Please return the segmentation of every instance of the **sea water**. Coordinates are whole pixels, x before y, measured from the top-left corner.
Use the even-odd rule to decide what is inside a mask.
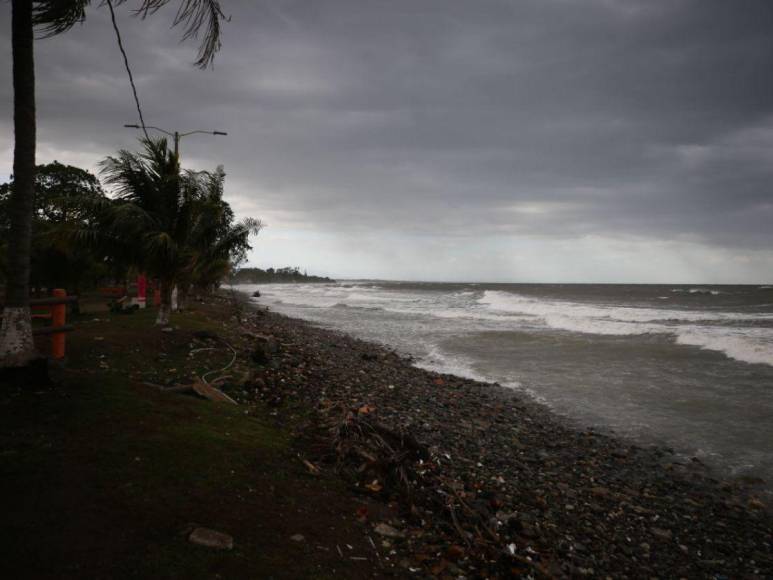
[[[773,488],[773,286],[608,285],[560,284],[456,284],[349,281],[332,284],[284,284],[235,287],[245,292],[261,291],[258,301],[276,311],[384,344],[415,357],[420,367],[498,383],[519,390],[584,425],[608,428],[641,442],[669,445],[684,456],[695,456],[730,476],[760,476]]]

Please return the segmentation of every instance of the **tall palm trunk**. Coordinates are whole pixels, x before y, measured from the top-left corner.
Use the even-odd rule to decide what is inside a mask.
[[[10,225],[8,252],[8,272],[6,290],[6,299],[0,331],[0,367],[22,367],[37,357],[32,337],[29,301],[30,260],[34,194],[36,139],[34,54],[33,41],[32,0],[12,0],[12,48],[14,103],[14,126],[15,138],[13,171],[14,179],[9,207]]]

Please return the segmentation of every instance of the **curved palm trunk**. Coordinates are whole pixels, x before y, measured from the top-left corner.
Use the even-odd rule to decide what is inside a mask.
[[[160,304],[155,324],[159,326],[166,326],[169,324],[170,312],[171,314],[172,292],[173,284],[167,281],[160,281]]]
[[[32,0],[12,0],[12,44],[15,142],[14,151],[14,182],[9,206],[10,224],[8,251],[8,276],[6,290],[6,300],[0,332],[0,367],[22,367],[37,357],[32,337],[29,300],[30,259],[34,193],[36,137],[34,59],[33,46]]]

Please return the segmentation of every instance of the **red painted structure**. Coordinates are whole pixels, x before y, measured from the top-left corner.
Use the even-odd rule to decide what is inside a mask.
[[[66,324],[66,312],[67,304],[78,301],[78,296],[67,296],[66,290],[62,289],[54,289],[50,298],[34,299],[30,300],[30,306],[33,308],[40,307],[48,309],[51,314],[43,315],[37,314],[35,318],[50,318],[51,325],[37,328],[33,328],[33,335],[51,335],[51,356],[55,359],[61,359],[65,357],[66,353],[66,341],[65,334],[74,330],[74,326]]]

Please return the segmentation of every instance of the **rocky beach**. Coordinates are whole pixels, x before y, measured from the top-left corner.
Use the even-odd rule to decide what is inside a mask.
[[[536,577],[689,578],[761,578],[773,576],[773,520],[764,499],[764,482],[753,479],[722,481],[697,459],[682,459],[666,448],[637,446],[613,435],[574,424],[511,389],[416,368],[411,359],[389,349],[259,308],[244,305],[239,316],[253,364],[248,376],[230,392],[242,402],[271,405],[280,424],[290,416],[303,418],[295,427],[311,469],[335,469],[358,493],[378,501],[385,510],[377,515],[362,511],[360,518],[374,538],[379,566],[384,573],[418,577],[506,577],[524,575]]]

